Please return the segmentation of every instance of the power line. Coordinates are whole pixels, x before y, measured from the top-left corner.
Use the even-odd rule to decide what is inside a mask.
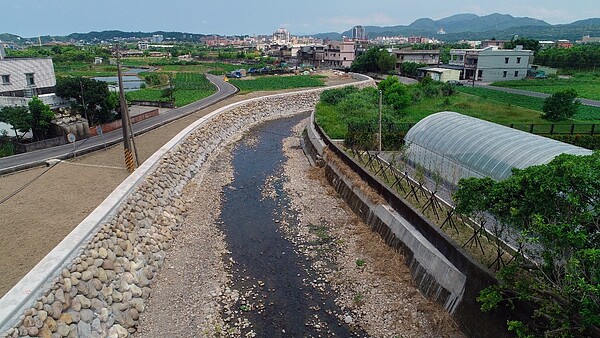
[[[40,178],[50,170],[62,162],[57,162],[49,167],[37,176],[29,181],[19,188],[13,192],[1,199],[0,200],[0,205],[4,204],[7,201],[32,184],[37,180]],[[87,138],[73,149],[74,150],[66,154],[68,158],[71,155],[75,156],[77,149],[85,144],[89,138]]]

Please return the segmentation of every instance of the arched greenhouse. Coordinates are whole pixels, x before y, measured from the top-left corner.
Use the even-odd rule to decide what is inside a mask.
[[[512,168],[525,168],[530,166],[548,163],[555,157],[563,153],[579,155],[590,155],[593,151],[579,147],[468,116],[453,112],[440,112],[429,116],[419,122],[409,130],[405,137],[405,142],[407,146],[407,156],[410,162],[423,166],[427,172],[438,174],[446,181],[457,185],[460,178],[473,177],[490,177],[496,180],[502,180],[510,176]]]

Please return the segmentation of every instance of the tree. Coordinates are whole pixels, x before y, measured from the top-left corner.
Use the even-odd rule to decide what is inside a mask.
[[[0,110],[0,121],[11,125],[15,133],[15,137],[18,141],[21,137],[31,129],[31,115],[26,107],[13,106],[15,107],[5,107]],[[23,134],[19,136],[19,132]]]
[[[528,50],[532,50],[536,54],[540,51],[541,47],[541,46],[538,40],[534,39],[520,38],[514,39],[513,37],[513,39],[505,44],[505,49],[513,49],[518,45],[524,46],[523,47],[523,49]]]
[[[389,76],[378,84],[378,88],[382,91],[384,103],[390,106],[397,112],[411,104],[411,98],[407,89],[406,86],[399,82],[398,78],[394,76]]]
[[[426,66],[428,65],[423,63],[407,62],[402,62],[400,66],[400,73],[404,76],[413,77],[417,77],[418,73],[418,69]]]
[[[543,106],[544,118],[551,121],[557,121],[573,117],[581,103],[577,99],[577,92],[571,88],[563,91],[559,91],[553,94],[544,101]]]
[[[596,70],[600,65],[600,44],[585,44],[583,45],[577,45],[570,48],[562,48],[554,47],[541,50],[536,54],[535,61],[538,64],[558,68],[562,68],[572,70]]]
[[[55,115],[48,105],[44,104],[39,98],[35,97],[28,103],[31,118],[31,128],[34,140],[43,140],[46,136],[48,130],[50,126],[50,122],[54,119]]]
[[[373,72],[386,73],[394,69],[396,58],[390,54],[387,50],[377,47],[373,47],[358,57],[351,65],[351,71],[356,72]]]
[[[524,247],[524,253],[498,272],[499,284],[484,289],[478,298],[484,311],[491,310],[504,301],[510,305],[517,301],[527,301],[536,305],[533,319],[529,322],[511,321],[508,326],[519,335],[573,336],[584,335],[600,337],[600,151],[588,156],[579,156],[567,154],[559,155],[548,164],[513,170],[513,175],[504,181],[496,182],[489,178],[477,178],[461,179],[455,197],[457,212],[469,215],[478,212],[485,212],[493,215],[500,224],[520,232]]]
[[[66,77],[57,79],[56,92],[58,96],[65,98],[71,98],[76,100],[77,104],[75,107],[81,115],[86,116],[90,125],[112,121],[113,117],[111,113],[117,106],[118,102],[114,100],[108,88],[108,84],[103,82],[81,77]]]

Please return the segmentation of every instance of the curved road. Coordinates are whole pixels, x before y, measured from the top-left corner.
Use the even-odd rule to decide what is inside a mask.
[[[122,129],[119,129],[106,133],[102,136],[96,136],[77,141],[73,144],[67,144],[59,146],[26,153],[0,158],[0,174],[4,174],[44,164],[47,159],[66,159],[74,156],[73,152],[74,146],[76,155],[80,155],[93,151],[104,148],[104,145],[112,145],[122,141]],[[235,94],[238,90],[236,87],[224,81],[221,77],[207,74],[207,78],[217,87],[218,92],[206,98],[176,109],[171,110],[166,113],[133,124],[134,134],[138,135],[159,127],[172,121],[193,113],[207,107]]]

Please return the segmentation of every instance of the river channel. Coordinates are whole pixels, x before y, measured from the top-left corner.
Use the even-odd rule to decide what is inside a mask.
[[[124,72],[123,73],[123,83],[124,91],[131,91],[138,90],[145,81],[137,75],[141,72],[146,72],[153,71],[150,69],[145,69],[131,68]],[[118,81],[118,76],[109,76],[107,77],[95,77],[92,79],[99,81],[106,82],[112,85],[117,85]]]
[[[260,337],[292,336],[297,337],[327,337],[332,336],[347,337],[355,335],[345,323],[341,323],[335,315],[341,311],[334,303],[333,291],[326,288],[323,293],[309,285],[316,275],[306,258],[295,252],[293,244],[283,237],[280,227],[284,215],[294,214],[289,207],[289,200],[283,188],[283,165],[285,158],[282,148],[283,138],[291,133],[291,127],[307,116],[297,116],[265,123],[251,130],[233,150],[234,179],[224,190],[221,226],[234,262],[232,269],[233,287],[245,295],[236,305],[252,325],[251,329]],[[285,221],[294,227],[294,217],[287,217]]]

